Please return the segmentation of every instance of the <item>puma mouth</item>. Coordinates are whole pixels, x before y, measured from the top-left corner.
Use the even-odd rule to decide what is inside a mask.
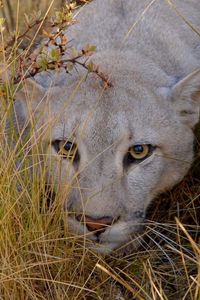
[[[108,228],[103,231],[96,231],[92,232],[87,229],[85,225],[77,221],[75,217],[69,217],[68,215],[68,220],[69,230],[76,235],[84,237],[88,240],[89,247],[95,251],[103,254],[107,254],[123,245],[125,246],[126,244],[133,243],[132,236],[137,233],[141,232],[143,227],[141,224],[137,224],[130,222],[120,222]],[[131,229],[135,228],[134,233]]]

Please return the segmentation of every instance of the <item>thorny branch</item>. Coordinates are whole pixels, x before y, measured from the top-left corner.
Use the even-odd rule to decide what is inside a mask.
[[[108,79],[106,75],[99,70],[99,66],[93,63],[89,58],[95,51],[97,47],[90,45],[86,45],[80,51],[72,47],[71,44],[66,35],[66,29],[76,22],[73,17],[72,12],[77,6],[74,4],[66,4],[64,8],[61,11],[57,12],[55,17],[51,19],[36,18],[36,19],[30,23],[26,15],[26,29],[20,34],[11,38],[4,47],[4,52],[12,52],[8,50],[21,43],[21,42],[33,28],[45,21],[49,23],[51,29],[50,32],[43,30],[43,36],[45,37],[45,41],[28,56],[24,55],[22,49],[18,60],[18,67],[17,74],[12,78],[12,82],[15,84],[20,82],[27,78],[32,77],[43,71],[64,69],[66,73],[70,73],[76,65],[80,65],[89,73],[95,73],[103,82],[105,88],[110,87],[111,83]]]

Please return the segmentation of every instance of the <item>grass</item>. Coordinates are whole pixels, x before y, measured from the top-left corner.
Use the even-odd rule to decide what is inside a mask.
[[[6,22],[6,27],[9,32],[11,32],[15,30],[16,29],[16,25],[20,27],[20,28],[24,26],[23,21],[22,23],[21,16],[23,20],[24,18],[24,14],[30,15],[36,12],[38,13],[39,11],[43,14],[49,7],[51,3],[51,12],[53,13],[55,9],[60,7],[60,6],[64,5],[65,1],[61,0],[56,0],[52,1],[48,0],[39,1],[39,0],[32,1],[20,0],[5,0],[7,1],[3,1],[3,5],[0,12],[0,16],[5,18]],[[19,9],[20,13],[18,15],[18,11]]]
[[[14,130],[10,133],[14,142],[9,144],[6,135],[6,119],[10,118],[12,105],[13,85],[8,82],[6,86],[6,93],[12,96],[8,98],[3,94],[2,96],[0,130],[0,260],[0,299],[5,300],[59,299],[68,300],[83,299],[92,300],[99,299],[173,300],[200,300],[200,294],[200,229],[199,219],[200,213],[200,158],[199,127],[196,131],[196,159],[189,173],[182,182],[171,191],[158,197],[149,209],[147,228],[141,246],[137,252],[122,255],[117,251],[106,257],[100,256],[85,247],[85,236],[73,236],[68,233],[66,214],[63,209],[63,200],[61,194],[56,193],[52,199],[46,190],[45,179],[45,169],[40,165],[41,154],[45,165],[46,156],[42,155],[44,151],[34,132],[30,137],[33,142],[31,156]],[[14,64],[15,56],[9,59]],[[30,170],[30,159],[32,163],[32,170]],[[20,162],[17,166],[16,161]]]

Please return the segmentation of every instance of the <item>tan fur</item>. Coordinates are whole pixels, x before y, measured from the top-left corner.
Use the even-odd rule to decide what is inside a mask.
[[[193,158],[193,128],[199,119],[200,97],[200,36],[188,26],[167,0],[159,0],[152,2],[145,0],[95,0],[90,4],[85,6],[78,14],[78,23],[70,28],[66,34],[77,48],[81,48],[88,43],[97,46],[97,53],[91,58],[109,78],[113,85],[104,91],[101,80],[94,74],[90,74],[85,81],[85,70],[79,67],[77,72],[67,75],[63,72],[56,74],[44,73],[36,76],[34,81],[27,80],[26,87],[17,94],[16,109],[21,124],[33,112],[38,119],[38,127],[49,121],[49,129],[43,137],[43,142],[48,143],[47,152],[49,156],[49,173],[57,184],[65,186],[70,182],[73,186],[70,195],[66,196],[66,209],[69,213],[68,220],[71,230],[76,233],[86,233],[92,240],[97,241],[96,235],[88,231],[87,227],[75,219],[73,214],[83,214],[96,218],[110,216],[118,220],[113,225],[108,227],[99,237],[98,242],[93,246],[100,252],[107,253],[131,240],[138,231],[144,220],[146,209],[154,197],[180,181],[189,169]],[[190,22],[200,33],[200,0],[179,0],[173,1],[181,15]],[[73,164],[67,159],[62,159],[48,141],[58,139],[75,141],[81,158],[77,164]],[[124,159],[129,148],[137,144],[150,144],[156,146],[152,154],[145,160],[125,166]],[[23,117],[19,117],[21,109],[20,102],[24,109]]]

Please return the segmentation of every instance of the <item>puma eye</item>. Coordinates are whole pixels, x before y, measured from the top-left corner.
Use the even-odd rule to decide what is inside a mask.
[[[71,160],[73,159],[74,160],[77,155],[77,148],[76,144],[73,143],[69,141],[60,140],[56,140],[52,142],[52,144],[57,153],[63,157]]]
[[[127,157],[129,162],[134,162],[138,160],[139,161],[146,159],[149,155],[150,156],[155,148],[155,147],[149,144],[138,144],[129,148],[128,153],[128,157]]]
[[[135,145],[128,150],[130,151],[128,151],[131,156],[135,159],[143,159],[148,155],[149,151],[149,145],[143,144],[145,145]]]

